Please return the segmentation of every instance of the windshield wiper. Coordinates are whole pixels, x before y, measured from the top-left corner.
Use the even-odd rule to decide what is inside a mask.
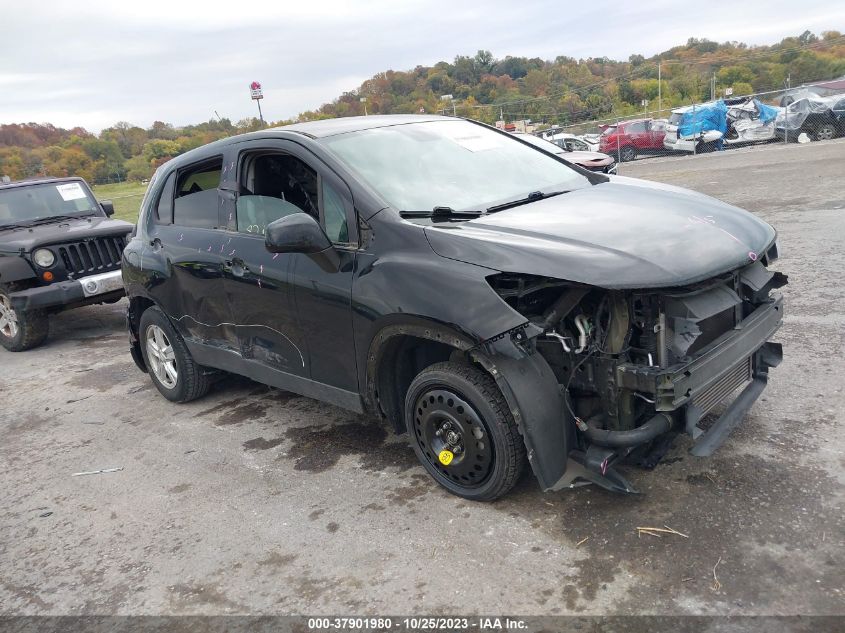
[[[93,213],[86,213],[88,214],[70,215],[57,215],[33,220],[29,225],[38,225],[45,224],[53,222],[57,222],[74,219],[81,219],[85,218],[92,217]]]
[[[474,210],[458,211],[450,207],[442,206],[436,206],[430,211],[401,211],[400,216],[404,218],[431,218],[433,221],[455,219],[469,219],[479,217],[485,213],[482,211]]]
[[[529,203],[563,194],[569,193],[569,190],[562,190],[545,193],[538,191],[531,192],[524,198],[519,199],[492,206],[487,209],[487,212],[493,213],[499,211],[507,209]]]

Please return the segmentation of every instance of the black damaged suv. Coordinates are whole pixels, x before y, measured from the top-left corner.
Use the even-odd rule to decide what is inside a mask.
[[[397,433],[407,432],[418,457],[431,476],[451,492],[475,500],[493,500],[512,488],[527,460],[544,490],[557,490],[584,481],[627,493],[634,489],[616,467],[622,462],[656,463],[675,434],[684,431],[696,438],[693,454],[707,455],[718,447],[765,387],[768,372],[781,358],[780,346],[768,341],[782,322],[782,297],[774,292],[787,278],[767,268],[778,255],[773,227],[740,209],[680,188],[584,171],[503,132],[465,120],[426,116],[387,116],[309,122],[232,138],[191,151],[159,168],[142,206],[137,232],[124,251],[123,274],[130,302],[127,316],[132,356],[166,398],[182,403],[205,394],[215,373],[230,372],[356,411],[369,411],[391,421]],[[701,418],[725,399],[731,403],[705,434],[698,425]]]
[[[124,295],[120,270],[121,253],[133,225],[109,217],[115,212],[110,201],[98,202],[82,178],[44,178],[0,184],[0,345],[11,351],[23,351],[41,344],[48,336],[48,315],[64,310],[91,304],[117,301]]]

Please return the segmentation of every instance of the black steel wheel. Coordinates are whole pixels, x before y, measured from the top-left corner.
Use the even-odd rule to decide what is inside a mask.
[[[434,365],[421,372],[411,384],[406,399],[406,423],[415,452],[423,465],[436,481],[451,493],[473,500],[488,501],[502,496],[512,488],[524,468],[525,450],[509,409],[499,389],[490,376],[475,367],[459,363],[447,362]]]

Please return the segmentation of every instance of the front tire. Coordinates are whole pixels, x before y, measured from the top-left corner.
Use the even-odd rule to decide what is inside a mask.
[[[49,331],[49,324],[48,317],[42,311],[31,311],[19,312],[12,307],[9,293],[16,288],[10,287],[0,287],[0,344],[9,351],[14,352],[26,351],[42,344],[47,338]]]
[[[441,362],[426,368],[412,382],[407,393],[405,405],[405,419],[415,453],[430,475],[450,493],[475,501],[493,501],[511,490],[524,470],[526,459],[525,447],[504,397],[495,382],[490,376],[474,366],[452,362]]]
[[[211,382],[205,370],[193,360],[182,338],[162,311],[156,307],[150,307],[140,317],[139,338],[142,355],[152,381],[161,394],[170,401],[181,403],[192,401],[203,396],[208,392]]]

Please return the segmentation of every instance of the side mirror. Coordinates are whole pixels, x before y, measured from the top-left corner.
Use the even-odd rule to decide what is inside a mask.
[[[283,217],[268,224],[266,228],[265,245],[268,251],[275,253],[295,253],[314,254],[332,248],[331,242],[315,219],[307,213],[295,213]]]
[[[115,212],[112,200],[104,200],[100,201],[100,205],[107,217],[113,216]]]
[[[274,221],[266,226],[265,245],[268,251],[275,253],[301,253],[309,255],[325,273],[336,273],[340,267],[340,256],[323,230],[315,219],[306,213],[294,213]]]

